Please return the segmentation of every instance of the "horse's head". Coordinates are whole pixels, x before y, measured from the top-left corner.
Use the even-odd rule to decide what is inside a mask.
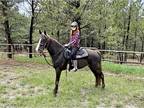
[[[43,53],[43,51],[46,47],[47,46],[49,37],[47,36],[46,31],[42,32],[39,30],[40,38],[36,48],[36,52]]]

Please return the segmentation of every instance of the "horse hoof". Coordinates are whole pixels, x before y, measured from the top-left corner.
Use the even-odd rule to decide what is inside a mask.
[[[52,94],[55,96],[53,97],[57,97],[57,93]]]
[[[102,85],[103,90],[105,87],[105,85]]]
[[[57,94],[54,94],[54,97],[57,97]]]
[[[54,89],[53,93],[54,97],[57,97],[57,91],[56,93]]]
[[[96,88],[98,88],[98,85],[95,85]]]

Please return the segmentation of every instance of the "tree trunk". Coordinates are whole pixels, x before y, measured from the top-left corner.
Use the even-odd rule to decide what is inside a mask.
[[[85,47],[87,47],[87,37],[84,37],[85,41]]]
[[[7,11],[8,13],[8,8],[7,10],[8,6],[7,1],[3,0],[5,1],[1,1],[3,6],[2,7],[3,16],[5,17],[5,20],[3,24],[4,26],[5,31],[4,29],[5,33],[5,36],[7,40],[7,44],[12,44],[12,42],[10,30],[8,16]],[[12,58],[12,54],[11,50],[12,52],[11,45],[8,45],[7,47],[8,55],[7,53],[8,58]]]
[[[135,33],[135,37],[134,40],[135,38],[134,42],[133,51],[135,52],[136,50],[136,41],[137,33],[137,29],[136,27]],[[135,53],[133,55],[133,60],[135,57]]]
[[[136,41],[138,30],[137,25],[135,28],[135,35],[134,42],[133,51],[135,52],[136,51],[137,41]],[[138,23],[138,17],[136,17],[136,23]],[[135,58],[135,54],[133,54],[133,60]]]
[[[98,49],[101,49],[101,45],[99,41],[98,44]]]
[[[129,35],[130,30],[131,18],[131,8],[132,8],[130,4],[128,19],[127,30],[126,35],[125,46],[125,50],[129,49],[128,48]],[[127,53],[125,53],[124,61],[127,61]]]
[[[144,50],[144,36],[142,40],[141,52],[143,52]],[[144,56],[144,54],[141,54],[140,59],[140,63],[141,63]]]
[[[106,47],[106,42],[104,41],[102,45],[102,49],[104,49],[105,51]]]
[[[57,38],[59,42],[60,40],[60,33],[58,29],[57,34]]]
[[[125,50],[125,46],[126,34],[126,24],[127,20],[125,18],[124,22],[124,26],[122,30],[124,30],[123,35],[122,45],[122,49],[120,50]]]
[[[98,37],[101,37],[101,29],[99,27],[98,33]],[[101,41],[99,39],[99,46],[98,44],[100,50],[101,49],[102,49]]]
[[[94,47],[94,37],[92,37],[91,40],[91,47]]]
[[[32,10],[32,14],[30,26],[29,37],[29,45],[30,43],[29,50],[29,58],[32,58],[32,38],[33,40],[32,36],[33,32],[34,18],[34,0],[32,0],[31,8]]]
[[[126,34],[126,29],[125,31],[126,27],[126,20],[124,20],[124,27],[123,28],[124,30],[122,42],[122,46],[121,50],[125,50],[125,46]],[[119,53],[119,56],[120,64],[122,64],[124,60],[124,53]]]
[[[4,23],[5,29],[5,35],[7,40],[7,44],[12,44],[12,41],[10,32],[9,21],[7,19]],[[12,49],[11,45],[8,45],[7,48],[8,53],[7,56],[8,58],[12,58]]]
[[[33,28],[33,22],[34,18],[32,16],[31,21],[30,27],[29,40],[29,45],[30,43],[29,50],[29,58],[32,58],[32,40]]]

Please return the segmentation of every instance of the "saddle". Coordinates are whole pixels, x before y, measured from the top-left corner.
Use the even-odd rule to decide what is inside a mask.
[[[84,58],[88,56],[88,53],[85,48],[81,47],[80,47],[78,51],[77,50],[76,59],[79,59]],[[69,48],[65,48],[64,51],[64,57],[67,59],[71,59],[71,50]]]

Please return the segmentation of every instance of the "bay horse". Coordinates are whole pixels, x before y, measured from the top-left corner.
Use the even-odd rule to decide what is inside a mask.
[[[56,40],[52,38],[48,35],[47,35],[46,31],[43,32],[39,31],[40,35],[40,38],[36,48],[36,51],[40,53],[41,54],[43,54],[43,50],[46,48],[48,51],[52,59],[53,66],[55,70],[56,74],[55,85],[54,91],[53,91],[55,96],[57,95],[58,91],[58,89],[60,77],[62,70],[68,69],[67,68],[67,66],[68,60],[64,58],[64,48],[66,48],[62,45]],[[95,86],[101,85],[101,81],[102,83],[102,88],[106,87],[105,86],[104,77],[103,71],[102,73],[101,59],[101,55],[99,51],[98,50],[94,50],[86,49],[88,53],[88,56],[84,58],[78,59],[78,69],[82,68],[86,66],[88,66],[94,75],[96,80],[95,82]]]

